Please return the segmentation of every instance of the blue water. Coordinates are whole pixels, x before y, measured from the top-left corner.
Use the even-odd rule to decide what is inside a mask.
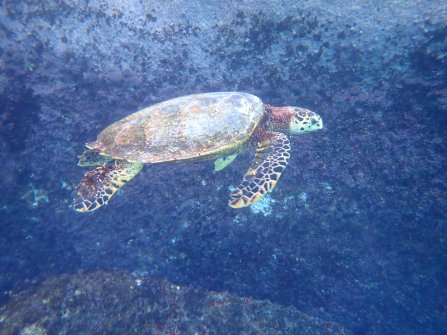
[[[0,128],[2,167],[0,203],[0,302],[6,306],[13,298],[11,293],[27,289],[47,278],[84,271],[116,269],[159,276],[179,285],[191,285],[205,290],[222,291],[293,307],[311,316],[338,323],[357,334],[447,334],[446,154],[447,114],[447,9],[443,1],[412,1],[345,4],[320,1],[264,3],[238,2],[164,4],[132,1],[126,6],[98,1],[47,1],[37,4],[3,1],[0,17]],[[323,116],[325,127],[322,131],[291,137],[291,161],[274,191],[258,205],[238,210],[226,206],[231,187],[237,186],[252,160],[254,151],[246,151],[222,172],[213,173],[213,162],[148,165],[103,208],[85,215],[72,209],[72,192],[86,170],[76,166],[76,155],[108,125],[141,108],[184,94],[213,91],[244,91],[257,95],[266,103],[278,106],[295,105],[311,109]]]

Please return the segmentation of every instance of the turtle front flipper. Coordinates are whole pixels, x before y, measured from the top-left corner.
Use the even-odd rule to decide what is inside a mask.
[[[74,210],[81,212],[93,211],[106,204],[119,188],[121,187],[135,176],[141,169],[144,164],[138,163],[134,163],[121,160],[116,160],[111,164],[98,166],[93,170],[86,173],[80,183],[76,186],[74,196]]]
[[[214,162],[214,172],[218,172],[222,170],[226,167],[232,163],[237,156],[238,154],[228,156],[219,158]]]
[[[290,156],[290,142],[285,134],[269,131],[264,131],[259,138],[255,158],[251,166],[245,175],[242,182],[230,196],[229,206],[233,208],[239,208],[248,206],[262,198],[266,194],[272,191],[288,163]]]

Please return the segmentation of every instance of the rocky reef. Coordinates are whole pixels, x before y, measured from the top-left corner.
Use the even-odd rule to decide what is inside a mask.
[[[328,1],[322,0],[288,1],[140,1],[70,0],[8,1],[0,2],[0,138],[2,165],[0,205],[0,301],[9,306],[30,306],[31,300],[16,302],[15,293],[47,278],[80,271],[111,268],[157,275],[177,284],[260,299],[295,308],[311,316],[339,323],[359,334],[439,334],[447,332],[447,295],[445,261],[447,250],[445,221],[447,180],[445,171],[447,108],[447,6],[444,1]],[[212,162],[148,166],[104,208],[92,214],[82,215],[71,210],[72,190],[85,171],[76,166],[76,157],[103,127],[142,107],[186,93],[238,90],[256,94],[265,102],[275,105],[296,105],[315,110],[325,118],[325,131],[292,138],[292,161],[269,199],[259,208],[236,211],[226,206],[229,186],[238,184],[251,161],[252,153],[241,155],[228,169],[213,175]],[[66,285],[76,276],[60,280]]]
[[[82,273],[51,278],[18,295],[4,307],[0,308],[0,333],[5,334],[28,334],[32,335],[55,334],[204,334],[294,334],[349,335],[352,334],[338,325],[304,315],[292,307],[283,307],[269,302],[238,297],[227,292],[209,292],[195,288],[178,286],[163,280],[139,274],[131,274],[115,271],[96,271],[91,273]]]

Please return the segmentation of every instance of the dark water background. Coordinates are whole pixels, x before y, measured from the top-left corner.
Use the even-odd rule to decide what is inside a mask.
[[[11,293],[53,276],[100,269],[116,269],[158,275],[174,283],[261,299],[297,308],[306,314],[339,323],[357,334],[447,334],[446,194],[447,76],[447,9],[443,1],[375,1],[367,2],[285,1],[163,2],[51,1],[29,2],[0,0],[0,138],[2,163],[0,205],[0,300],[6,304],[11,298]],[[198,92],[242,90],[258,95],[264,102],[276,105],[296,105],[312,109],[324,117],[325,130],[292,138],[292,160],[278,185],[261,208],[234,210],[226,206],[230,184],[235,187],[250,164],[252,153],[247,152],[221,173],[212,174],[212,162],[148,166],[105,207],[91,214],[77,214],[71,208],[71,192],[85,171],[76,166],[76,156],[104,127],[139,108],[180,95]]]

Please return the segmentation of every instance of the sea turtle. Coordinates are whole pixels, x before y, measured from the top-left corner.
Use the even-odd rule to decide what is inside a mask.
[[[249,147],[256,147],[255,157],[242,182],[230,196],[229,206],[235,208],[245,207],[257,201],[273,189],[288,163],[290,155],[290,142],[285,134],[299,134],[321,129],[323,125],[322,118],[314,112],[298,107],[275,107],[265,104],[256,96],[240,92],[213,92],[179,97],[156,104],[132,114],[114,123],[102,131],[94,142],[86,143],[87,149],[80,157],[79,166],[95,166],[94,170],[88,171],[75,189],[74,200],[74,208],[81,212],[93,211],[107,203],[117,190],[134,177],[141,169],[144,163],[157,163],[211,159],[215,160],[215,170],[219,171],[231,163],[238,154]]]

